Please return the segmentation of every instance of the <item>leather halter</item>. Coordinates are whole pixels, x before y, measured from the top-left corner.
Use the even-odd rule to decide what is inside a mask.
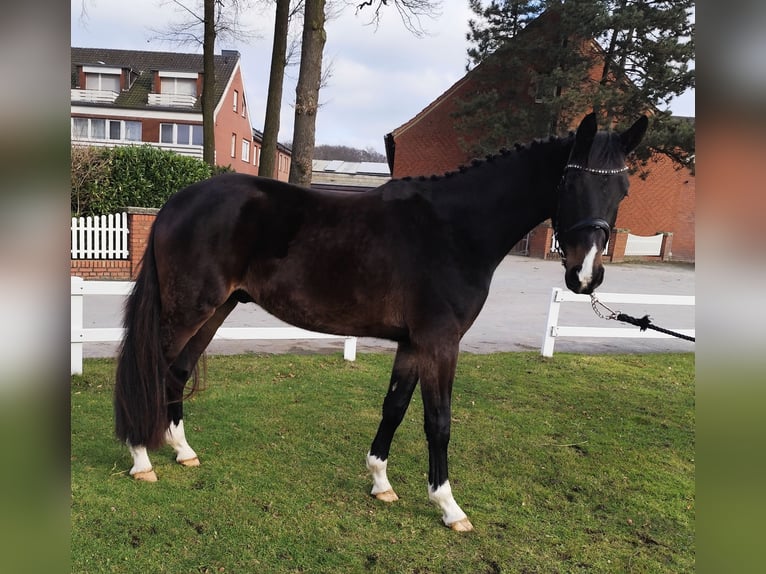
[[[559,219],[558,212],[560,209],[560,200],[557,203],[557,211],[553,227],[557,238],[561,238],[570,233],[588,228],[599,229],[605,233],[605,243],[609,239],[611,232],[611,226],[604,218],[589,218],[583,219],[577,222],[563,231],[558,230]],[[566,170],[570,169],[574,169],[598,175],[608,176],[617,175],[628,171],[628,167],[608,169],[592,168],[573,163],[568,163],[565,167],[558,188],[558,196],[562,193],[565,184]],[[557,249],[564,263],[567,260],[561,242],[557,240]]]

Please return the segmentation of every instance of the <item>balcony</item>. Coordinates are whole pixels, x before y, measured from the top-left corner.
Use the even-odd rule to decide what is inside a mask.
[[[71,89],[71,102],[78,102],[105,103],[109,104],[114,103],[119,94],[115,91],[105,90]]]
[[[183,107],[190,108],[194,106],[197,100],[196,96],[188,95],[163,93],[159,94],[151,93],[148,96],[148,106],[173,107]]]

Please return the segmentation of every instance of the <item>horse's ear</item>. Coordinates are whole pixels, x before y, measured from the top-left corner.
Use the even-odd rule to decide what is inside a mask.
[[[577,129],[575,136],[574,152],[572,156],[576,156],[579,153],[587,153],[591,146],[598,128],[595,113],[590,113],[583,118]]]
[[[635,149],[643,138],[648,126],[648,116],[642,115],[631,127],[620,135],[621,142],[624,152],[626,155]]]

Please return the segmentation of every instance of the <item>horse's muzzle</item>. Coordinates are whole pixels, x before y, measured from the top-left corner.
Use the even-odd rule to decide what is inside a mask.
[[[604,267],[599,263],[593,265],[590,271],[583,271],[583,265],[576,265],[566,270],[565,275],[565,281],[568,288],[573,292],[577,294],[590,294],[596,290],[601,284],[604,278]]]

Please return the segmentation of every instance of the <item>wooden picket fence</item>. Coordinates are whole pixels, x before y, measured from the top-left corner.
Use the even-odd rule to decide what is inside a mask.
[[[129,255],[128,231],[128,216],[126,212],[98,216],[78,217],[73,217],[71,221],[71,259],[127,259]]]

